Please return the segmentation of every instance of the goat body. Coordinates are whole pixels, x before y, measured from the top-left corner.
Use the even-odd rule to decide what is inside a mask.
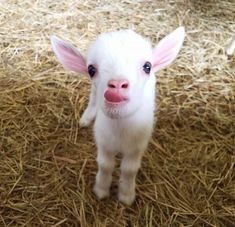
[[[155,105],[155,85],[156,79],[153,72],[158,71],[172,62],[176,57],[182,45],[184,38],[184,28],[180,27],[160,41],[158,45],[153,49],[150,42],[131,30],[122,30],[101,34],[89,48],[86,58],[73,46],[54,36],[51,39],[53,49],[57,57],[66,69],[85,74],[90,76],[92,85],[88,106],[85,111],[80,120],[81,127],[87,126],[95,119],[94,129],[95,139],[97,147],[97,154],[98,170],[94,191],[98,198],[101,199],[109,196],[109,190],[111,183],[115,160],[117,153],[122,153],[121,172],[118,197],[121,202],[129,205],[135,200],[135,180],[137,172],[140,166],[142,156],[148,144],[153,129]]]

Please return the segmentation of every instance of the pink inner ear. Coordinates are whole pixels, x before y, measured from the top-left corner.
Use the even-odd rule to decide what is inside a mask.
[[[69,46],[67,46],[62,43],[61,42],[58,46],[58,51],[60,52],[60,56],[62,63],[66,69],[68,69],[76,72],[85,73],[83,74],[87,73],[87,71],[86,62],[84,58],[80,53]]]
[[[161,40],[158,45],[154,48],[153,53],[153,67],[155,71],[157,71],[163,68],[171,63],[176,57],[182,45],[184,38],[185,34],[184,29],[183,27],[180,27],[178,28],[170,34]]]
[[[153,56],[155,60],[153,66],[154,67],[160,66],[166,64],[167,64],[167,62],[171,60],[172,56],[173,53],[174,55],[174,46],[176,46],[176,41],[174,40],[169,41],[171,42],[165,43],[157,50],[157,51],[153,53]]]
[[[52,47],[59,61],[61,62],[65,69],[71,70],[75,72],[78,72],[83,74],[87,74],[86,60],[85,59],[76,48],[71,45],[72,44],[67,43],[60,39],[55,36],[52,36],[51,39]]]

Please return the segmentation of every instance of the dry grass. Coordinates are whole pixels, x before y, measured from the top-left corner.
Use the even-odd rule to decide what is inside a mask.
[[[235,2],[231,0],[211,0],[207,1],[185,0],[169,1],[165,0],[151,1],[132,0],[94,1],[80,1],[70,0],[62,1],[42,0],[38,1],[24,0],[1,1],[0,8],[0,165],[0,226],[180,226],[235,226],[235,58],[227,59],[224,49],[235,33]],[[137,200],[133,206],[127,207],[119,203],[114,194],[110,200],[97,201],[91,191],[97,167],[95,161],[96,151],[91,129],[80,129],[77,123],[87,103],[89,88],[88,79],[65,72],[52,53],[48,37],[53,34],[72,41],[82,50],[101,32],[129,27],[156,42],[179,25],[185,25],[187,33],[187,37],[179,57],[174,65],[158,74],[158,110],[156,114],[158,119],[151,142],[144,156],[141,169],[138,175]],[[112,191],[116,191],[117,169]]]

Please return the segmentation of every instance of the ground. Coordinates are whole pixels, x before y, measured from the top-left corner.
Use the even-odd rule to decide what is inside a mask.
[[[176,0],[142,1],[144,0],[80,1],[71,0],[63,1],[41,0],[1,1],[0,10],[0,155],[0,226],[181,226],[235,226],[235,60],[226,56],[225,49],[235,33],[235,2],[231,0]],[[185,26],[187,35],[182,49],[175,63],[157,75],[157,99],[156,123],[151,141],[145,153],[137,179],[137,197],[135,203],[129,207],[119,203],[116,197],[117,183],[119,172],[117,167],[115,172],[111,198],[99,202],[92,192],[96,170],[96,150],[91,127],[84,129],[79,128],[79,119],[87,104],[90,85],[88,78],[65,71],[56,59],[51,49],[49,37],[53,34],[70,41],[85,53],[87,45],[100,33],[121,28],[131,28],[155,43],[180,25]]]

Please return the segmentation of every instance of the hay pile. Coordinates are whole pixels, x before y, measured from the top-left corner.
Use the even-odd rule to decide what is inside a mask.
[[[0,10],[0,167],[0,226],[190,226],[235,226],[235,63],[234,58],[228,60],[224,53],[224,49],[235,33],[235,0],[210,0],[206,2],[193,0],[164,1],[121,0],[105,1],[77,1],[73,0],[61,1],[43,0],[39,1],[23,0],[1,1]],[[74,43],[82,50],[101,32],[130,27],[155,42],[177,27],[182,24],[186,27],[187,35],[182,51],[173,65],[158,75],[158,110],[156,114],[158,119],[152,139],[143,159],[142,166],[137,179],[137,200],[133,206],[127,207],[119,203],[114,194],[109,200],[97,201],[91,190],[93,185],[97,168],[95,159],[96,153],[91,129],[80,129],[78,125],[79,119],[88,101],[89,85],[88,79],[65,72],[52,53],[48,36],[55,34]],[[115,191],[119,173],[117,169],[114,178],[113,191]]]

